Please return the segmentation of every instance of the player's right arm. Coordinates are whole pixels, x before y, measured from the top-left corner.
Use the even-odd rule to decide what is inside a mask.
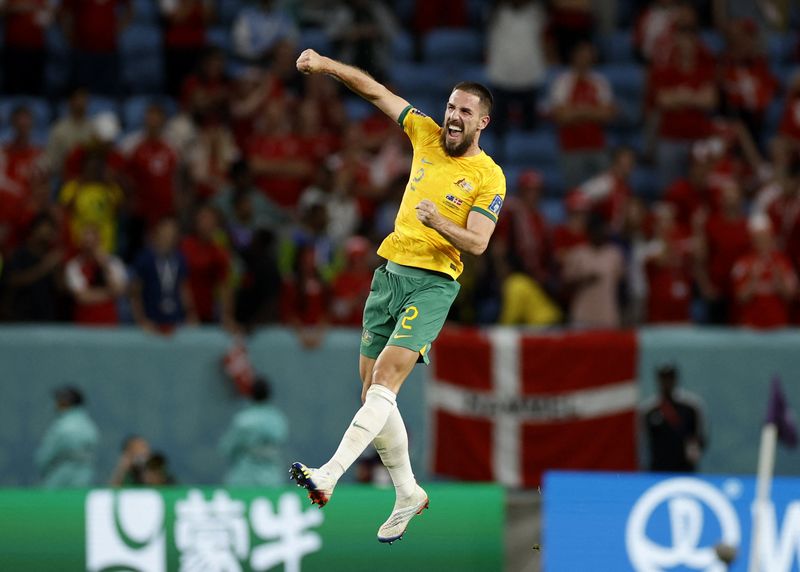
[[[393,93],[367,73],[357,68],[321,55],[311,49],[307,49],[302,52],[297,61],[296,66],[299,71],[306,74],[323,73],[330,75],[340,81],[351,90],[378,108],[396,122],[401,114],[409,105],[407,101]]]

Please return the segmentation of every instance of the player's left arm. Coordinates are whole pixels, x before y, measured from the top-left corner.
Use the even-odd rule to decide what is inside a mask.
[[[457,248],[462,251],[475,255],[480,255],[485,251],[496,225],[495,221],[476,211],[471,211],[468,216],[466,227],[462,227],[441,215],[433,202],[425,199],[416,206],[417,218],[426,226],[435,230]]]

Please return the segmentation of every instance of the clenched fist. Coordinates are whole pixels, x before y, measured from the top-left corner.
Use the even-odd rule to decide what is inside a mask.
[[[317,52],[312,49],[306,49],[301,53],[296,62],[296,66],[299,71],[305,74],[310,74],[322,72],[323,57],[318,54]]]
[[[433,202],[427,199],[420,202],[416,207],[417,218],[426,226],[430,228],[434,228],[440,216],[437,208]]]

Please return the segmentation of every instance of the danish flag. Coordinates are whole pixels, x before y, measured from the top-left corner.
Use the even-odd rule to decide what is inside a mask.
[[[448,329],[443,331],[434,345],[432,379],[426,384],[433,423],[433,472],[439,475],[477,481],[495,481],[510,487],[536,487],[540,482],[542,472],[549,469],[614,470],[637,470],[636,426],[637,386],[636,380],[637,342],[633,332],[583,332],[548,334],[528,334],[512,328],[493,328],[488,330]]]

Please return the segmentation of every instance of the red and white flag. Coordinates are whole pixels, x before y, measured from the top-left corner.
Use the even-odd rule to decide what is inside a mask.
[[[533,487],[539,485],[542,472],[549,469],[612,470],[637,470],[636,428],[637,386],[636,380],[637,342],[633,332],[586,332],[547,334],[526,334],[511,328],[493,328],[486,330],[447,329],[442,332],[434,346],[432,377],[427,385],[427,400],[433,422],[433,472],[439,475],[478,481],[495,481],[511,487]]]

